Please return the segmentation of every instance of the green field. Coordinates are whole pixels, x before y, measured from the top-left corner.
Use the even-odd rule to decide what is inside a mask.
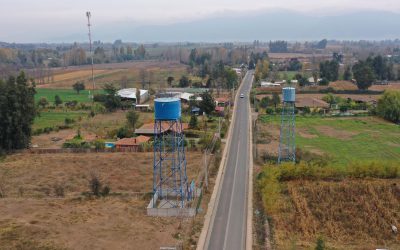
[[[297,71],[279,71],[278,74],[278,80],[282,80],[289,79],[291,80],[294,79],[296,74],[301,73]]]
[[[35,96],[35,101],[37,102],[41,97],[45,97],[50,103],[53,103],[56,95],[59,95],[61,99],[64,102],[77,100],[75,101],[86,103],[92,101],[89,97],[89,90],[84,90],[79,93],[81,94],[77,94],[75,90],[69,89],[53,89],[37,88],[36,90],[37,94]]]
[[[308,117],[296,116],[296,143],[299,148],[309,151],[329,155],[334,162],[341,164],[357,161],[386,160],[391,161],[400,159],[400,126],[394,124],[375,117],[360,117],[338,118]],[[272,127],[278,130],[280,116],[274,116],[262,115],[259,119]]]
[[[83,118],[87,116],[87,113],[79,111],[77,112],[71,111],[65,112],[59,111],[61,112],[53,111],[49,111],[47,112],[41,112],[40,115],[35,118],[33,128],[34,130],[37,129],[49,127],[53,127],[59,125],[63,125],[66,117],[67,118],[74,119],[76,122],[80,116]]]

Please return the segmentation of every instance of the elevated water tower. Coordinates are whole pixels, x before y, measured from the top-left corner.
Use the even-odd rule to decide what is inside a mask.
[[[290,161],[295,162],[295,154],[296,150],[295,145],[295,88],[291,87],[286,87],[282,89],[283,97],[283,104],[281,116],[280,138],[279,151],[278,163],[285,161]]]
[[[179,98],[166,97],[168,98],[159,98],[155,99],[154,145],[153,176],[153,190],[155,199],[153,201],[153,207],[164,208],[185,208],[186,204],[190,197],[186,171],[186,161],[184,145],[184,137],[181,119],[181,104]]]

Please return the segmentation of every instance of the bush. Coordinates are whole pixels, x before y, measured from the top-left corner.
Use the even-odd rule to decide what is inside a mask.
[[[91,147],[90,143],[87,142],[82,140],[76,139],[71,139],[73,140],[69,140],[63,143],[62,147],[65,148],[85,148],[87,149]]]
[[[317,238],[317,240],[315,250],[324,250],[325,248],[325,243],[322,237],[321,236]]]
[[[124,126],[120,128],[119,128],[116,134],[117,137],[120,138],[129,138],[133,136],[134,135],[133,131],[129,129],[125,126]]]
[[[106,99],[106,95],[104,94],[95,94],[93,98],[94,100],[94,102],[99,102],[104,103]]]
[[[98,197],[100,196],[100,192],[102,184],[97,176],[98,175],[92,174],[90,181],[89,180],[89,185],[91,193],[92,194]]]
[[[267,109],[266,107],[266,114],[272,115],[273,113],[274,115],[274,110],[272,108],[268,107]]]
[[[76,122],[75,121],[75,120],[71,118],[67,118],[69,117],[65,118],[64,123],[64,124],[68,126]]]
[[[92,143],[95,148],[95,149],[99,150],[100,149],[105,149],[105,142],[102,140],[97,140]]]
[[[376,111],[378,115],[382,117],[387,120],[397,123],[399,123],[400,121],[400,91],[385,91],[382,97],[379,99]]]
[[[54,192],[57,197],[64,197],[65,193],[64,190],[64,186],[60,184],[58,184],[54,186]]]

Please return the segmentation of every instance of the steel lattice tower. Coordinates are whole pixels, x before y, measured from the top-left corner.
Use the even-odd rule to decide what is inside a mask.
[[[153,207],[165,208],[174,207],[178,207],[182,208],[186,207],[186,201],[191,200],[191,193],[189,189],[186,172],[186,161],[184,143],[184,137],[180,114],[180,100],[175,98],[160,98],[155,100],[156,117],[154,125],[154,144],[153,179],[153,192],[160,202],[159,204],[153,204]],[[179,105],[179,111],[177,111],[177,105]],[[157,201],[154,198],[154,203]]]
[[[295,88],[289,87],[285,87],[287,88],[283,88],[283,104],[281,116],[280,138],[279,153],[278,163],[285,161],[290,161],[295,162],[295,155],[296,150],[295,143]]]

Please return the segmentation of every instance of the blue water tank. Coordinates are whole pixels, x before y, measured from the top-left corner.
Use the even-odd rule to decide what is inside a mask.
[[[154,105],[155,109],[155,119],[158,120],[173,120],[180,119],[181,117],[181,103],[179,98],[156,98],[155,101]]]
[[[284,88],[283,89],[283,101],[286,102],[295,102],[295,88],[291,87],[286,87]]]

